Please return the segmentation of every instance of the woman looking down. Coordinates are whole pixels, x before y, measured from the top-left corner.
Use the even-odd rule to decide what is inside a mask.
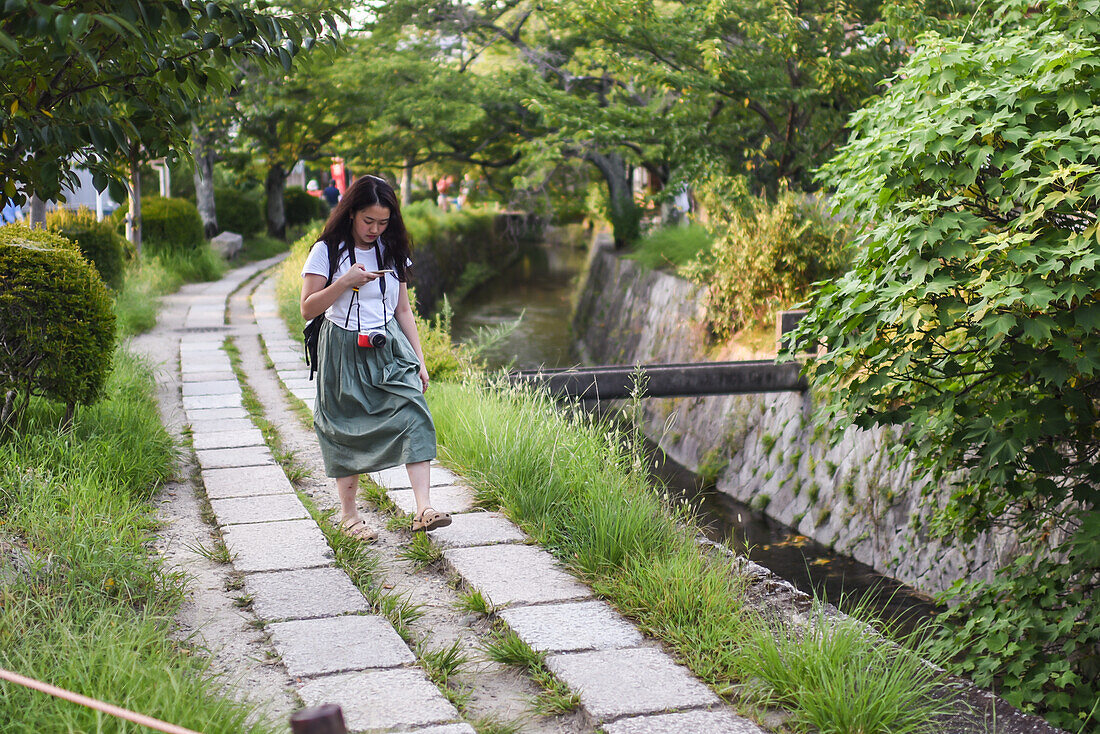
[[[412,531],[431,530],[451,524],[450,515],[433,510],[429,505],[430,462],[436,455],[436,433],[424,395],[430,383],[406,287],[411,247],[393,188],[383,178],[365,176],[355,181],[332,211],[319,240],[312,248],[302,271],[301,315],[308,321],[324,312],[325,317],[319,334],[314,424],[324,461],[326,475],[334,478],[341,506],[340,529],[354,538],[370,541],[378,537],[359,515],[356,498],[360,474],[405,464],[416,502]]]

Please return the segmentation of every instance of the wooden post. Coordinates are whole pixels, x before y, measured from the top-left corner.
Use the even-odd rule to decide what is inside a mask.
[[[290,722],[293,734],[347,734],[345,724],[340,707],[336,704],[326,703],[317,707],[300,710],[291,715]]]

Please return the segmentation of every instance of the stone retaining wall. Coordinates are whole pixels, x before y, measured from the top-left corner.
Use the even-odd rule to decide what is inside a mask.
[[[1011,549],[1011,539],[984,537],[970,547],[930,542],[920,530],[922,482],[911,481],[909,460],[891,471],[890,451],[897,449],[889,431],[849,429],[835,446],[811,424],[812,396],[795,393],[645,400],[643,406],[649,435],[676,461],[698,473],[717,477],[718,489],[808,536],[889,576],[929,593],[943,590],[958,578],[987,579]],[[583,361],[592,364],[636,364],[715,360],[702,325],[702,289],[668,273],[646,270],[597,243],[574,314],[574,332]]]

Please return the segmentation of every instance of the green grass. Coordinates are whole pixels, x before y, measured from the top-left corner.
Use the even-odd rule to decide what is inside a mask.
[[[473,589],[459,593],[459,598],[454,607],[459,611],[490,616],[497,610],[490,600],[479,589]]]
[[[71,432],[56,430],[64,408],[34,399],[14,435],[0,449],[0,541],[20,549],[28,564],[13,567],[8,553],[0,554],[0,667],[196,730],[211,733],[275,731],[265,724],[247,724],[251,709],[218,696],[225,684],[212,678],[205,658],[169,639],[171,620],[184,596],[185,579],[166,570],[151,545],[156,512],[151,500],[157,488],[173,474],[175,445],[158,420],[151,368],[127,353],[118,351],[104,400],[78,412]],[[0,686],[0,731],[7,733],[134,731],[88,709],[3,682]]]
[[[217,280],[224,274],[228,267],[222,257],[207,246],[189,253],[167,253],[156,256],[145,256],[130,263],[125,270],[122,286],[115,295],[116,329],[122,337],[137,335],[148,331],[155,325],[160,296],[174,292],[185,283]]]
[[[433,542],[425,532],[413,533],[412,540],[397,553],[398,557],[413,562],[419,570],[438,562],[442,560],[443,556],[442,548]]]
[[[721,694],[734,699],[760,674],[751,662],[761,643],[755,632],[761,625],[759,614],[746,605],[744,581],[731,570],[728,559],[695,543],[698,532],[687,507],[665,505],[649,484],[636,450],[608,424],[579,413],[563,413],[550,399],[536,393],[471,385],[438,384],[428,395],[440,440],[442,457],[471,480],[480,504],[499,507],[603,597],[634,620],[644,632],[667,643],[696,674]],[[820,652],[837,672],[834,696],[844,680],[874,685],[887,706],[856,695],[846,697],[861,714],[865,733],[903,731],[912,717],[931,717],[937,706],[921,697],[925,682],[911,679],[912,670],[901,663],[880,664],[867,674],[869,649],[880,651],[881,662],[906,657],[879,638],[864,649],[845,644],[844,637],[825,637]],[[845,711],[813,713],[815,704],[807,697],[793,698],[768,695],[765,700],[779,700],[798,720],[815,721],[822,731],[849,732]],[[531,664],[518,641],[503,637],[494,640],[486,654],[509,664]]]
[[[512,630],[504,628],[495,630],[481,645],[481,649],[487,658],[493,661],[518,668],[526,672],[541,689],[540,693],[531,701],[531,711],[541,715],[556,715],[574,710],[579,706],[579,697],[547,669],[544,654],[535,651]]]
[[[815,604],[805,628],[755,626],[742,654],[746,672],[764,699],[778,703],[794,712],[793,723],[798,731],[827,731],[839,734],[917,734],[939,730],[933,717],[951,712],[937,694],[942,676],[911,650],[885,647],[857,618],[827,617],[821,604]],[[927,653],[927,648],[919,647],[918,653]]]
[[[657,229],[645,235],[634,244],[632,250],[625,258],[635,260],[648,269],[675,269],[693,260],[701,253],[709,249],[713,243],[713,238],[704,226],[696,224],[685,226],[674,226]]]

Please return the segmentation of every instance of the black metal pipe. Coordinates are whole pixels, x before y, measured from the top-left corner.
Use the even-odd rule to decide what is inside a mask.
[[[793,391],[804,392],[809,385],[801,374],[801,364],[797,362],[778,363],[768,360],[753,361],[643,365],[639,366],[615,365],[549,370],[525,370],[512,373],[508,376],[513,382],[541,384],[554,395],[589,400],[608,400],[630,397],[636,375],[642,375],[645,397],[683,397]]]

